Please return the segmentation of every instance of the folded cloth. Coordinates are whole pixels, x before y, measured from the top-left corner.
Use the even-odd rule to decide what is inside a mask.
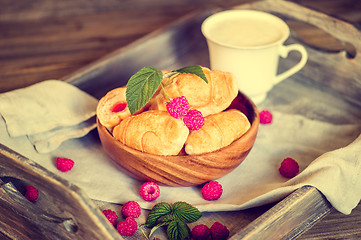
[[[124,203],[131,200],[138,202],[142,208],[149,209],[159,202],[169,202],[184,201],[196,206],[199,210],[212,212],[240,210],[262,205],[280,200],[301,186],[310,185],[319,189],[336,209],[345,214],[349,214],[361,199],[361,137],[361,124],[347,124],[339,125],[311,119],[295,114],[289,114],[273,111],[273,123],[266,125],[260,125],[257,139],[253,148],[244,162],[232,172],[217,180],[223,185],[223,194],[218,201],[207,201],[202,198],[199,187],[170,187],[160,186],[161,190],[160,196],[156,201],[146,202],[139,196],[139,188],[143,182],[134,179],[121,172],[104,152],[96,134],[89,134],[85,137],[80,139],[72,139],[65,142],[56,150],[48,154],[38,154],[25,137],[13,138],[1,133],[6,131],[5,124],[0,120],[0,142],[29,158],[81,188],[91,199],[115,203]],[[279,174],[278,169],[282,160],[287,157],[293,157],[300,165],[300,173],[292,179],[287,179]],[[68,157],[75,161],[74,169],[66,173],[59,172],[54,165],[54,161],[57,156]]]
[[[28,87],[0,94],[0,112],[6,123],[7,131],[11,137],[17,137],[26,135],[38,152],[43,153],[49,152],[54,150],[64,141],[71,138],[76,138],[84,136],[91,130],[96,127],[96,122],[94,117],[96,113],[97,99],[72,85],[58,80],[46,80]]]
[[[361,134],[356,140],[347,146],[324,154],[311,163],[301,174],[289,181],[286,185],[299,187],[301,182],[304,185],[308,184],[314,186],[321,191],[337,210],[346,214],[351,213],[351,209],[355,208],[359,202],[361,197]]]
[[[339,211],[348,215],[357,205],[361,198],[361,172],[361,125],[355,124],[338,125],[310,119],[296,114],[287,114],[273,111],[273,123],[266,125],[260,125],[258,135],[254,146],[249,155],[241,165],[229,174],[217,180],[223,185],[223,195],[219,200],[211,202],[203,200],[195,200],[200,197],[195,195],[185,188],[175,192],[171,189],[166,189],[173,199],[179,198],[194,204],[202,211],[221,211],[240,210],[263,205],[280,200],[302,186],[314,186],[323,193],[331,204]],[[282,176],[278,170],[282,161],[287,157],[291,157],[297,161],[300,167],[300,172],[296,177],[289,179]]]

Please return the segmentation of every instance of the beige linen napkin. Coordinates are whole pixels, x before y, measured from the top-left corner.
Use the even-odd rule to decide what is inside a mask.
[[[130,200],[138,201],[143,208],[150,209],[155,203],[163,201],[167,202],[186,201],[196,206],[202,211],[226,211],[239,210],[261,205],[280,200],[301,186],[310,185],[317,187],[327,198],[334,207],[342,213],[349,214],[361,199],[361,156],[361,136],[361,125],[355,124],[338,125],[310,119],[299,115],[282,113],[273,111],[274,118],[271,125],[260,125],[258,137],[252,150],[244,162],[232,172],[218,180],[223,186],[223,196],[218,201],[207,201],[202,198],[199,187],[188,187],[178,188],[161,186],[161,195],[155,202],[145,202],[139,195],[139,189],[142,183],[129,177],[117,169],[103,150],[96,133],[88,135],[81,139],[71,139],[65,142],[56,150],[48,154],[40,154],[36,152],[26,137],[11,138],[6,134],[1,134],[6,130],[4,121],[0,122],[0,142],[31,159],[83,189],[90,198],[113,203],[124,203]],[[297,160],[300,166],[300,174],[294,178],[290,180],[281,176],[278,171],[281,161],[287,157],[291,157]],[[54,165],[54,161],[57,156],[72,158],[75,162],[74,168],[70,171],[65,173],[59,172]]]
[[[71,138],[78,138],[85,135],[97,125],[94,117],[98,100],[70,84],[57,80],[47,80],[28,87],[0,94],[0,112],[6,123],[7,131],[11,137],[27,136],[38,152],[42,153],[46,153],[54,150],[64,141]]]
[[[295,190],[306,185],[311,185],[320,190],[337,210],[347,215],[359,203],[361,196],[361,170],[361,125],[355,124],[337,125],[311,119],[298,115],[273,112],[273,122],[269,125],[260,125],[259,132],[254,146],[246,160],[234,171],[218,180],[222,184],[224,191],[222,197],[213,203],[198,198],[197,194],[191,195],[188,189],[172,191],[172,199],[179,197],[194,203],[203,211],[225,211],[246,209],[274,202],[282,199]],[[300,168],[300,174],[290,180],[279,175],[278,168],[285,157],[291,157],[298,161]]]

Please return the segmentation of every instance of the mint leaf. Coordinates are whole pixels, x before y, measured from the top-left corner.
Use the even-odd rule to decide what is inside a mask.
[[[129,80],[127,84],[126,95],[126,99],[129,109],[132,114],[136,112],[146,105],[146,104],[157,90],[162,80],[163,76],[162,72],[156,68],[152,67],[144,67],[132,76]]]
[[[175,220],[175,217],[171,214],[166,214],[168,215],[161,216],[158,220],[157,222],[160,223],[165,223],[167,224]]]
[[[163,203],[159,203],[154,206],[148,216],[146,221],[145,226],[148,227],[152,228],[153,227],[158,223],[158,219],[171,213],[172,212],[172,208],[171,207],[168,203],[162,202]]]
[[[192,65],[174,71],[174,72],[183,73],[193,74],[199,77],[205,81],[207,84],[208,82],[208,81],[203,71],[201,66],[197,65]]]
[[[178,221],[177,220],[170,222],[167,228],[167,234],[170,240],[182,240],[189,236],[190,230],[188,226],[184,223],[182,221]]]
[[[189,204],[185,202],[177,202],[172,205],[173,211],[173,215],[181,221],[183,222],[190,223],[197,221],[202,215],[202,213],[196,208]]]

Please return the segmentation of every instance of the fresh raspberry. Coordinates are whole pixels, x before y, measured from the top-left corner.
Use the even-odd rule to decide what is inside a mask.
[[[216,200],[220,198],[223,192],[222,185],[220,184],[216,181],[210,181],[203,186],[201,190],[203,198],[206,200],[210,201],[212,200]]]
[[[170,102],[166,105],[168,111],[171,116],[178,119],[183,118],[188,112],[189,108],[189,104],[186,98],[187,97],[182,96],[181,97],[177,97],[175,98]]]
[[[285,177],[288,178],[292,178],[298,174],[299,170],[299,166],[297,162],[294,159],[290,158],[285,158],[282,162],[280,167],[279,170],[280,174]]]
[[[191,109],[184,118],[183,120],[186,126],[191,130],[199,130],[204,124],[204,118],[201,112],[195,109]]]
[[[38,199],[39,193],[37,189],[33,186],[29,185],[27,185],[25,189],[25,198],[32,202],[34,202]]]
[[[146,201],[152,201],[158,198],[160,194],[160,190],[158,185],[156,183],[152,182],[146,182],[141,186],[140,190],[140,194],[142,198]]]
[[[273,121],[272,120],[273,117],[271,112],[267,110],[263,110],[259,113],[260,119],[260,123],[263,124],[269,124]]]
[[[141,212],[141,208],[139,204],[137,202],[133,201],[128,201],[128,202],[124,204],[121,210],[121,212],[124,217],[129,217],[138,218],[140,216]]]
[[[230,233],[227,227],[218,222],[216,222],[211,226],[210,230],[212,238],[212,240],[225,240],[229,237],[229,233]]]
[[[126,236],[130,236],[134,235],[134,234],[137,230],[137,223],[135,219],[131,217],[128,217],[124,220],[126,221],[120,222],[118,223],[116,228],[120,235]]]
[[[210,238],[210,230],[207,225],[201,224],[196,226],[192,229],[191,234],[193,240],[209,240]]]
[[[57,157],[56,161],[56,165],[57,169],[63,172],[66,172],[72,169],[74,165],[74,161],[70,159],[67,158]]]
[[[115,211],[113,211],[110,209],[106,210],[103,210],[103,213],[105,216],[109,221],[112,225],[115,225],[118,218],[118,217]]]

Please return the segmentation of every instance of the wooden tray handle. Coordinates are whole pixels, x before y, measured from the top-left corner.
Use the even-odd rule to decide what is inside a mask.
[[[8,234],[11,239],[22,239],[26,240],[39,239],[65,240],[75,239],[80,240],[101,239],[108,240],[123,239],[110,224],[98,208],[79,188],[47,170],[33,161],[13,151],[0,143],[0,219],[1,217],[0,227]],[[36,187],[39,191],[39,197],[35,203],[28,201],[24,196],[23,190],[27,184]]]
[[[234,7],[236,9],[253,9],[268,12],[279,16],[285,20],[290,19],[310,24],[324,31],[339,40],[353,47],[353,58],[347,58],[346,52],[333,53],[320,51],[306,45],[309,57],[306,65],[301,71],[297,73],[299,79],[312,79],[317,82],[321,83],[334,90],[350,101],[361,106],[361,97],[360,99],[361,87],[361,32],[353,25],[349,23],[320,12],[304,7],[292,2],[280,0],[273,0],[271,1],[259,1]],[[308,65],[313,67],[308,68]]]
[[[286,17],[287,18],[296,20],[310,24],[315,26],[321,29],[343,42],[347,43],[351,43],[355,48],[357,52],[361,52],[361,32],[352,24],[336,18],[321,12],[314,10],[308,8],[292,2],[281,0],[275,0],[273,1],[258,1],[253,3],[237,6],[234,8],[251,8],[269,12]],[[357,58],[360,62],[361,56],[356,54]]]

